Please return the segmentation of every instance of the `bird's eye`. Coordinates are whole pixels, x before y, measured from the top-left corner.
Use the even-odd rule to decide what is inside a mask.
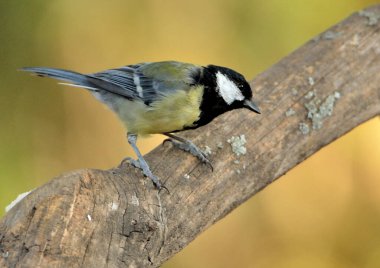
[[[239,88],[243,88],[245,86],[243,84],[239,84],[238,86]]]

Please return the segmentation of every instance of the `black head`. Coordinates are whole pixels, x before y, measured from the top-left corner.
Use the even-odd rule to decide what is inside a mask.
[[[252,92],[251,88],[249,84],[246,80],[243,75],[231,69],[225,67],[210,65],[206,67],[210,72],[213,76],[215,81],[215,85],[214,89],[220,98],[224,101],[226,105],[232,109],[241,108],[247,108],[257,113],[260,113],[260,111],[256,104],[252,100]]]
[[[242,108],[246,108],[257,113],[261,113],[256,104],[252,100],[252,91],[250,86],[243,75],[231,69],[224,67],[212,65],[208,65],[206,68],[205,66],[198,82],[204,86],[204,94],[201,106],[201,117],[196,124],[198,126],[206,124],[222,113],[235,109]]]

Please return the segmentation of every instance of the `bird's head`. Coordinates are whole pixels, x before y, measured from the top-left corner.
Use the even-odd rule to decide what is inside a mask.
[[[256,113],[260,113],[260,110],[257,105],[253,102],[252,97],[252,92],[251,88],[249,84],[246,80],[243,75],[229,68],[212,65],[206,67],[209,72],[209,74],[213,76],[213,89],[218,97],[229,110],[240,108],[246,108]]]

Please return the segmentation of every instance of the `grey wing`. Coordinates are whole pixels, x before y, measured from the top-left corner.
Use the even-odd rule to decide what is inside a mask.
[[[96,73],[87,75],[87,76],[91,83],[102,89],[115,94],[120,95],[128,99],[140,100],[148,105],[153,101],[158,99],[176,90],[181,89],[186,90],[190,85],[187,81],[178,77],[173,78],[172,76],[166,77],[163,74],[164,70],[158,65],[155,68],[156,63],[141,63],[143,64],[130,65],[115,69],[111,69]],[[157,72],[149,72],[152,68],[160,70]]]
[[[119,95],[128,99],[141,99],[141,92],[140,94],[141,87],[138,82],[139,78],[137,71],[138,65],[131,65],[115,69],[111,69],[103,71],[96,73],[86,75],[87,79],[99,89],[102,90]]]

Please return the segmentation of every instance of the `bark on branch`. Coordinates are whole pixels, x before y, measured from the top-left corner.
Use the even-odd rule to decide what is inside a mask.
[[[197,159],[168,145],[160,146],[147,155],[147,159],[155,174],[159,176],[171,193],[156,191],[149,179],[143,178],[140,172],[127,165],[109,170],[80,170],[62,175],[35,190],[14,207],[0,222],[0,267],[127,267],[158,266],[183,248],[199,234],[226,214],[312,154],[357,126],[380,113],[380,21],[380,4],[353,15],[306,44],[254,79],[251,84],[262,111],[261,116],[242,110],[225,114],[206,127],[182,134],[197,144],[210,146],[212,152],[211,159],[216,170],[212,173],[208,167],[198,163]],[[246,139],[246,154],[239,157],[233,153],[226,139],[243,134]]]

